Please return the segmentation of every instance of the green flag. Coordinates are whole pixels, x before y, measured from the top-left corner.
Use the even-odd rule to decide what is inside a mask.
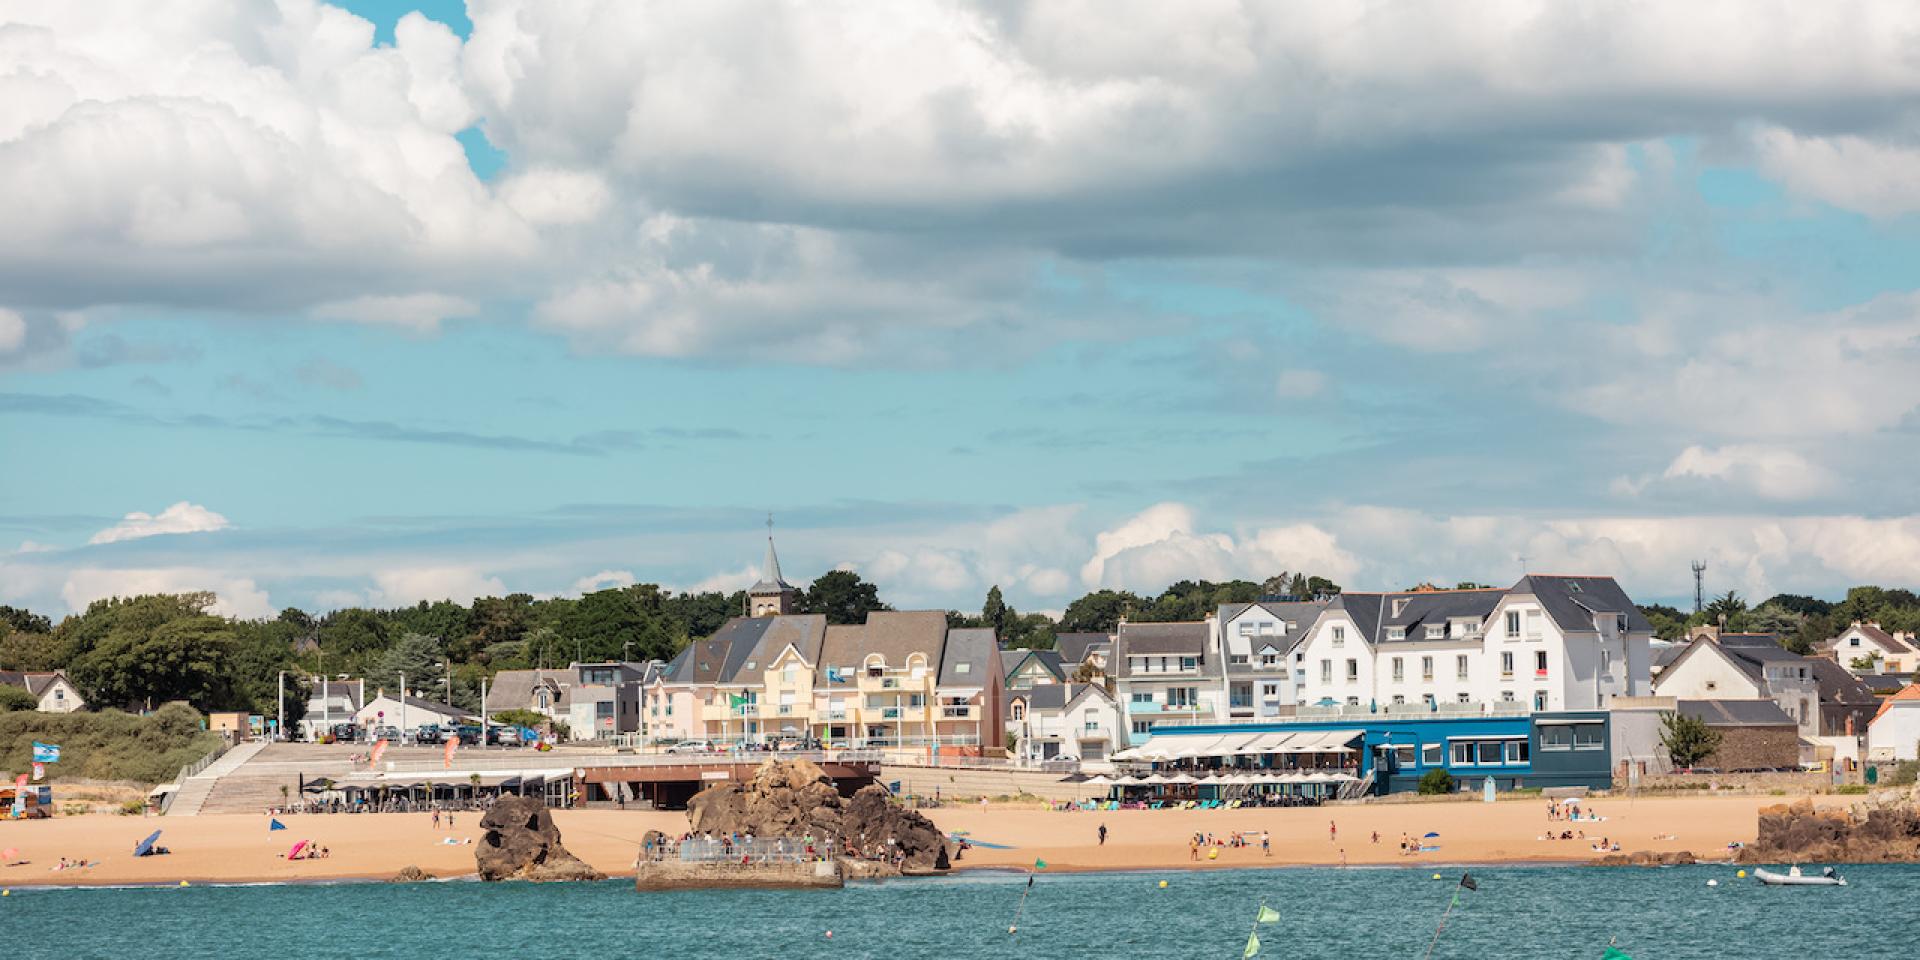
[[[1042,859],[1036,859],[1033,869],[1040,870],[1047,868],[1048,864]]]
[[[1250,958],[1255,956],[1259,952],[1260,942],[1256,932],[1250,934],[1243,956],[1243,958]]]
[[[1278,911],[1272,908],[1263,906],[1260,909],[1257,922],[1262,923],[1273,923],[1279,921],[1280,915]]]
[[[748,700],[745,696],[739,695],[730,695],[731,706],[736,709],[742,708],[747,705]]]
[[[1628,955],[1612,946],[1609,946],[1603,955],[1602,960],[1633,960]]]

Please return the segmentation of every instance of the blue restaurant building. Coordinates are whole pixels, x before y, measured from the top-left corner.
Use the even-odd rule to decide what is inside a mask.
[[[1500,715],[1365,714],[1254,724],[1154,726],[1151,739],[1136,752],[1138,758],[1172,767],[1243,771],[1277,768],[1302,739],[1341,751],[1340,766],[1358,778],[1367,793],[1382,794],[1416,791],[1420,778],[1433,769],[1445,769],[1455,780],[1457,789],[1481,789],[1489,777],[1497,790],[1562,787],[1610,788],[1613,779],[1609,714],[1602,710]]]

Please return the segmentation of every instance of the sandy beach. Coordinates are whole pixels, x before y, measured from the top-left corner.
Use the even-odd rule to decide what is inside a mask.
[[[1550,828],[1544,800],[1495,803],[1398,803],[1262,810],[1066,812],[1007,805],[945,807],[927,812],[942,829],[1010,849],[974,847],[957,866],[964,868],[1026,868],[1039,858],[1052,870],[1170,869],[1394,863],[1585,862],[1598,856],[1590,847],[1604,835],[1628,851],[1690,851],[1703,858],[1718,856],[1731,841],[1752,842],[1759,808],[1797,798],[1744,796],[1592,800],[1589,806],[1607,819],[1597,823],[1552,823],[1551,828],[1583,830],[1586,840],[1538,840]],[[300,815],[280,817],[288,830],[269,832],[267,815],[134,818],[102,815],[0,822],[0,850],[12,849],[29,864],[0,867],[0,886],[150,884],[386,879],[412,864],[439,878],[472,874],[479,815],[461,812],[451,828],[435,829],[428,814]],[[564,810],[554,814],[568,848],[609,876],[628,875],[640,837],[651,828],[678,834],[686,829],[685,813]],[[1224,838],[1235,830],[1252,835],[1254,845],[1191,856],[1187,838],[1198,831]],[[1420,837],[1437,832],[1439,851],[1410,858],[1399,855],[1400,836]],[[157,828],[171,856],[136,859],[130,855],[136,843]],[[300,839],[328,848],[327,859],[287,861],[283,855]],[[1272,856],[1262,856],[1256,840],[1261,829],[1272,834]],[[53,870],[62,857],[95,863],[83,869]],[[1102,846],[1096,832],[1103,823],[1110,833]],[[1843,803],[1842,798],[1816,798],[1816,802]]]

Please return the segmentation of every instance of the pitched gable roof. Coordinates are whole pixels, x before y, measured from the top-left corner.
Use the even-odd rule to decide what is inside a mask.
[[[1811,656],[1808,660],[1817,684],[1819,700],[1824,704],[1871,704],[1880,700],[1870,686],[1831,660]]]
[[[1627,619],[1627,629],[1631,632],[1652,632],[1652,627],[1614,578],[1603,576],[1570,576],[1533,574],[1523,577],[1508,592],[1535,596],[1562,631],[1593,632],[1595,614],[1624,614]]]
[[[1837,650],[1841,641],[1850,633],[1856,632],[1866,639],[1890,651],[1897,653],[1907,653],[1920,652],[1920,645],[1895,637],[1875,623],[1867,622],[1857,622],[1850,625],[1837,636],[1819,642],[1818,647],[1824,650]]]
[[[1884,699],[1874,717],[1875,722],[1895,708],[1895,704],[1906,704],[1915,709],[1920,709],[1920,683],[1907,685],[1891,696]]]
[[[1797,726],[1796,722],[1772,699],[1751,699],[1747,700],[1676,700],[1676,711],[1683,715],[1702,720],[1709,726]]]
[[[1090,651],[1109,642],[1109,634],[1094,632],[1071,632],[1057,634],[1055,638],[1055,648],[1059,653],[1062,662],[1076,664],[1083,662]]]
[[[988,686],[991,677],[990,671],[999,667],[997,636],[991,628],[961,628],[948,631],[936,683],[941,686],[961,688]]]

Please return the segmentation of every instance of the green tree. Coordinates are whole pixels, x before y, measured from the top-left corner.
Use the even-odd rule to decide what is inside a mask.
[[[0,624],[0,670],[35,671],[60,669],[66,664],[61,658],[66,648],[49,633],[27,632],[11,628],[5,624]]]
[[[1451,774],[1443,768],[1432,768],[1422,775],[1418,783],[1418,794],[1423,795],[1446,795],[1452,793],[1455,788],[1455,781]]]
[[[1707,624],[1725,623],[1730,631],[1737,630],[1736,623],[1745,621],[1743,615],[1748,609],[1745,601],[1734,590],[1729,590],[1726,594],[1716,597],[1707,604],[1704,610]]]
[[[147,707],[179,699],[202,709],[221,710],[237,707],[232,689],[231,652],[235,637],[227,620],[208,614],[192,614],[149,626],[130,621],[121,624],[73,662],[70,677],[89,702],[100,705]]]
[[[1013,618],[1018,615],[1005,602],[1000,587],[996,584],[991,586],[985,598],[980,618],[984,626],[992,629],[997,637],[1007,638],[1010,633],[1009,627]]]
[[[320,649],[331,664],[364,663],[367,656],[376,655],[385,650],[389,642],[389,633],[385,620],[373,611],[360,608],[346,608],[327,615],[318,624],[315,637]]]
[[[1104,589],[1083,596],[1070,603],[1063,613],[1058,625],[1059,632],[1091,632],[1110,633],[1114,631],[1121,617],[1132,617],[1133,613],[1145,606],[1141,598],[1130,592]]]
[[[655,584],[642,584],[586,594],[573,604],[556,626],[568,656],[587,662],[614,660],[624,656],[639,660],[669,658],[675,650],[676,628],[664,611],[664,596]]]
[[[1654,636],[1663,640],[1676,641],[1682,639],[1686,634],[1686,624],[1687,616],[1675,607],[1659,604],[1645,604],[1638,607],[1653,628]]]
[[[1287,592],[1291,596],[1298,601],[1304,601],[1311,598],[1309,582],[1304,573],[1296,573],[1293,577]]]
[[[0,605],[0,623],[20,632],[34,634],[46,634],[51,632],[52,626],[50,619],[43,615],[34,614],[29,610],[6,605]]]
[[[868,613],[889,609],[879,598],[876,585],[864,581],[854,571],[836,570],[824,574],[813,582],[800,598],[800,606],[803,612],[825,615],[829,624],[863,624]]]
[[[1704,720],[1675,712],[1670,712],[1663,715],[1661,740],[1675,766],[1681,768],[1691,768],[1713,754],[1721,744],[1722,734],[1706,724]]]
[[[1307,590],[1303,599],[1321,596],[1334,596],[1342,593],[1342,587],[1329,579],[1318,576],[1312,576],[1307,583]]]
[[[0,713],[19,711],[32,711],[38,708],[39,700],[23,688],[10,685],[0,684]]]
[[[445,676],[443,644],[438,638],[418,633],[407,633],[400,637],[381,657],[376,668],[370,671],[366,677],[370,686],[397,695],[401,692],[401,679],[404,675],[407,687],[413,690],[437,691]]]
[[[1806,621],[1807,616],[1770,600],[1748,614],[1748,628],[1754,632],[1771,634],[1780,640],[1783,646],[1802,654],[1810,652],[1810,646],[1806,649],[1794,649],[1801,644],[1800,632]]]

